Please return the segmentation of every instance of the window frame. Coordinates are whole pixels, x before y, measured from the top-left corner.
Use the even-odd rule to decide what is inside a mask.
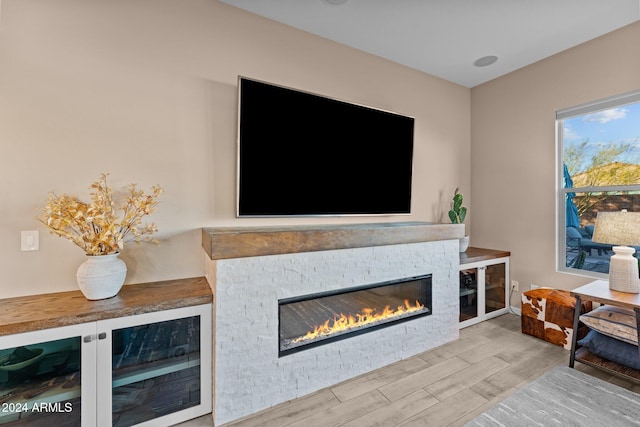
[[[564,120],[628,105],[640,103],[640,90],[633,91],[591,102],[563,109],[557,110],[555,122],[556,128],[556,243],[556,271],[558,272],[598,279],[608,280],[608,274],[567,267],[566,262],[566,194],[570,192],[578,193],[601,192],[640,191],[640,184],[630,185],[575,187],[568,189],[564,187],[564,142],[563,138]]]

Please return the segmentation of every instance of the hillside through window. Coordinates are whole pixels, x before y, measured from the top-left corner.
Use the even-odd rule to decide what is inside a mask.
[[[640,91],[560,111],[556,115],[558,138],[558,217],[558,271],[572,272],[597,278],[608,278],[609,260],[613,254],[612,245],[594,242],[592,238],[597,213],[625,210],[632,212],[640,212]],[[640,246],[635,248],[640,252]]]

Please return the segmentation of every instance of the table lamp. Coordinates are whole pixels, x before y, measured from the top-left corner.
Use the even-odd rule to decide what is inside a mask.
[[[640,246],[640,213],[623,210],[619,212],[598,212],[596,220],[594,233],[592,238],[593,242],[619,245],[613,247],[614,255],[610,257],[609,278],[609,289],[629,293],[640,293],[640,281],[638,267],[638,259],[632,256],[637,250],[631,246]]]

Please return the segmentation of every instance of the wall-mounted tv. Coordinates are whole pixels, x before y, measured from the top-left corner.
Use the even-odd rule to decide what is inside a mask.
[[[244,217],[401,215],[411,213],[414,118],[242,77],[239,77],[237,216]]]

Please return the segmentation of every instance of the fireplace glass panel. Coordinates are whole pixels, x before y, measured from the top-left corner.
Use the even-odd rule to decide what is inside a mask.
[[[310,295],[279,301],[279,348],[280,356],[376,329],[400,322],[431,314],[432,307],[431,286],[431,274],[326,293]]]

